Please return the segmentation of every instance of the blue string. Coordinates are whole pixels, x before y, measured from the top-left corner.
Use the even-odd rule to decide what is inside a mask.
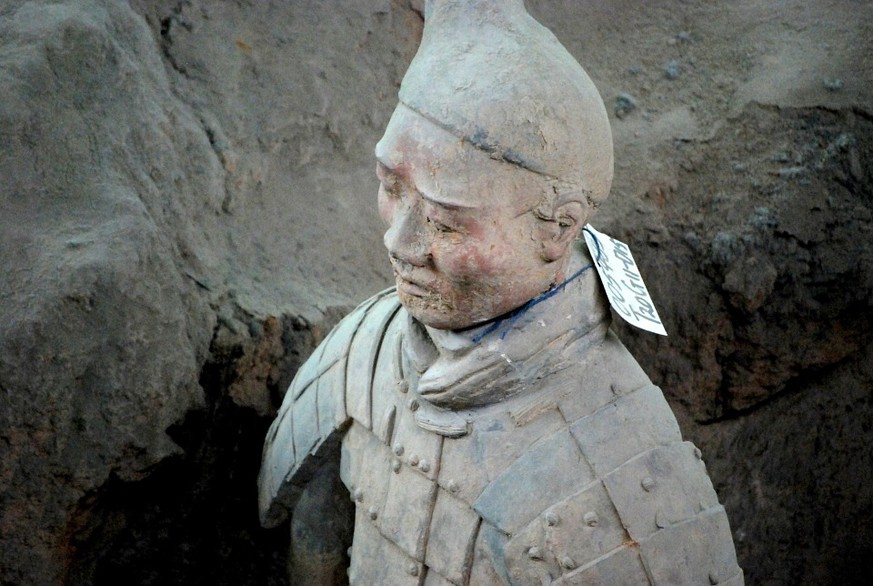
[[[587,226],[582,229],[589,234],[594,242],[597,253],[595,261],[598,265],[602,256],[602,248],[598,238]]]
[[[474,343],[478,343],[486,336],[492,333],[506,323],[508,327],[500,334],[500,339],[503,340],[515,322],[531,308],[555,295],[561,291],[571,282],[578,278],[586,272],[594,267],[594,262],[582,268],[560,284],[533,298],[523,305],[509,313],[506,317],[496,320],[487,328],[475,336],[470,340]],[[602,255],[602,249],[599,240],[592,231],[586,227],[582,229],[591,236],[595,244],[596,252],[597,252],[595,262],[599,263]]]

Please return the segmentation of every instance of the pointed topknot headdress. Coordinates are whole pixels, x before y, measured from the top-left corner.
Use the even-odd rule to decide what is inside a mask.
[[[613,172],[612,139],[605,107],[595,86],[579,64],[550,32],[527,13],[522,0],[428,0],[422,43],[403,80],[399,94],[400,101],[423,117],[497,158],[555,180],[566,191],[582,192],[594,206],[608,196]]]

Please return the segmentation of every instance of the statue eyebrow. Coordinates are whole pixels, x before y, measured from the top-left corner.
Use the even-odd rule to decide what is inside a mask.
[[[451,211],[469,209],[475,209],[477,206],[469,204],[445,200],[421,190],[418,185],[412,185],[413,189],[425,200],[431,204]],[[393,178],[400,178],[397,172],[377,157],[377,174],[389,175]]]
[[[421,189],[415,188],[421,197],[433,205],[452,211],[471,209],[477,208],[476,206],[452,201],[448,201],[437,198],[420,190]]]

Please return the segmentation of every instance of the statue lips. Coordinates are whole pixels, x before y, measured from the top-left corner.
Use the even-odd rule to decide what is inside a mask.
[[[395,272],[396,281],[398,290],[404,294],[416,297],[426,297],[430,295],[431,291],[417,282],[412,280],[397,272]]]

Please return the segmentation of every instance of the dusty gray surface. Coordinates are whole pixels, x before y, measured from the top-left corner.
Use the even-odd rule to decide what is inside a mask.
[[[254,483],[261,441],[272,410],[298,364],[342,312],[389,282],[374,199],[372,148],[394,106],[397,86],[420,35],[421,17],[402,0],[263,3],[70,1],[58,4],[12,0],[0,7],[0,483],[0,583],[233,583],[285,583],[283,531],[263,532],[256,527]],[[611,110],[622,93],[637,106],[613,119],[617,180],[595,226],[629,241],[672,335],[665,340],[622,330],[623,337],[675,405],[685,434],[700,443],[733,527],[749,584],[862,584],[873,579],[873,518],[871,292],[873,13],[864,2],[593,2],[538,0],[527,4],[585,66]]]

